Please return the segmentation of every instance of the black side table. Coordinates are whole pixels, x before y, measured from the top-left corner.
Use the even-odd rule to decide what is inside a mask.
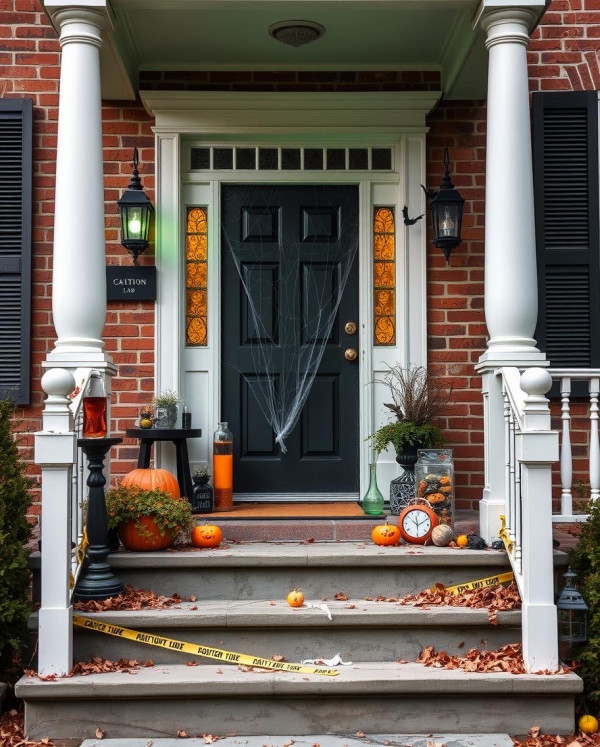
[[[193,495],[193,491],[187,447],[187,438],[199,438],[202,434],[201,429],[160,429],[154,428],[149,429],[135,428],[126,430],[126,437],[140,439],[140,445],[137,468],[148,468],[150,463],[152,446],[156,441],[170,441],[175,445],[176,453],[176,471],[181,495],[186,497],[191,503]]]

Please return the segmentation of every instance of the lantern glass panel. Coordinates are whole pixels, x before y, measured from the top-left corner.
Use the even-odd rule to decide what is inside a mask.
[[[559,615],[558,619],[559,625],[559,641],[571,644],[582,643],[587,640],[587,613],[582,610],[569,610],[559,609]]]
[[[460,235],[461,212],[459,203],[447,203],[435,204],[432,207],[436,239],[447,238],[458,238]]]

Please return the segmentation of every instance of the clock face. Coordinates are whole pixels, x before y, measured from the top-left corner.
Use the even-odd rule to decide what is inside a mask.
[[[416,539],[421,539],[425,537],[429,534],[432,528],[432,522],[428,513],[419,508],[414,508],[405,514],[402,520],[402,528],[407,535]]]

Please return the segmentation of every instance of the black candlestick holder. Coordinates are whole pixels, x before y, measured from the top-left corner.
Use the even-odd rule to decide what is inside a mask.
[[[107,542],[108,524],[104,488],[106,481],[103,473],[104,459],[111,447],[122,442],[122,438],[108,438],[86,439],[82,438],[77,440],[77,445],[81,447],[88,460],[89,475],[86,482],[89,489],[86,525],[88,544],[84,565],[76,585],[73,597],[77,601],[102,600],[124,592],[124,586],[112,571],[107,561],[109,550]]]

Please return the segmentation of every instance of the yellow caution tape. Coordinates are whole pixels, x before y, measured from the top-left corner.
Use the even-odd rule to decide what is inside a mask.
[[[73,624],[77,626],[114,636],[167,649],[218,660],[228,664],[238,664],[282,671],[333,676],[339,674],[336,669],[304,665],[278,661],[253,656],[181,641],[149,633],[145,633],[81,616],[73,616]]]
[[[448,587],[445,587],[445,591],[457,596],[467,590],[473,590],[485,588],[510,581],[514,580],[514,574],[511,572],[507,572],[490,577]],[[436,589],[435,585],[431,587],[432,592]]]
[[[506,522],[505,515],[500,515],[501,524],[501,528],[498,534],[502,540],[505,546],[506,550],[508,554],[512,554],[513,544],[509,537],[508,533],[506,529]]]

